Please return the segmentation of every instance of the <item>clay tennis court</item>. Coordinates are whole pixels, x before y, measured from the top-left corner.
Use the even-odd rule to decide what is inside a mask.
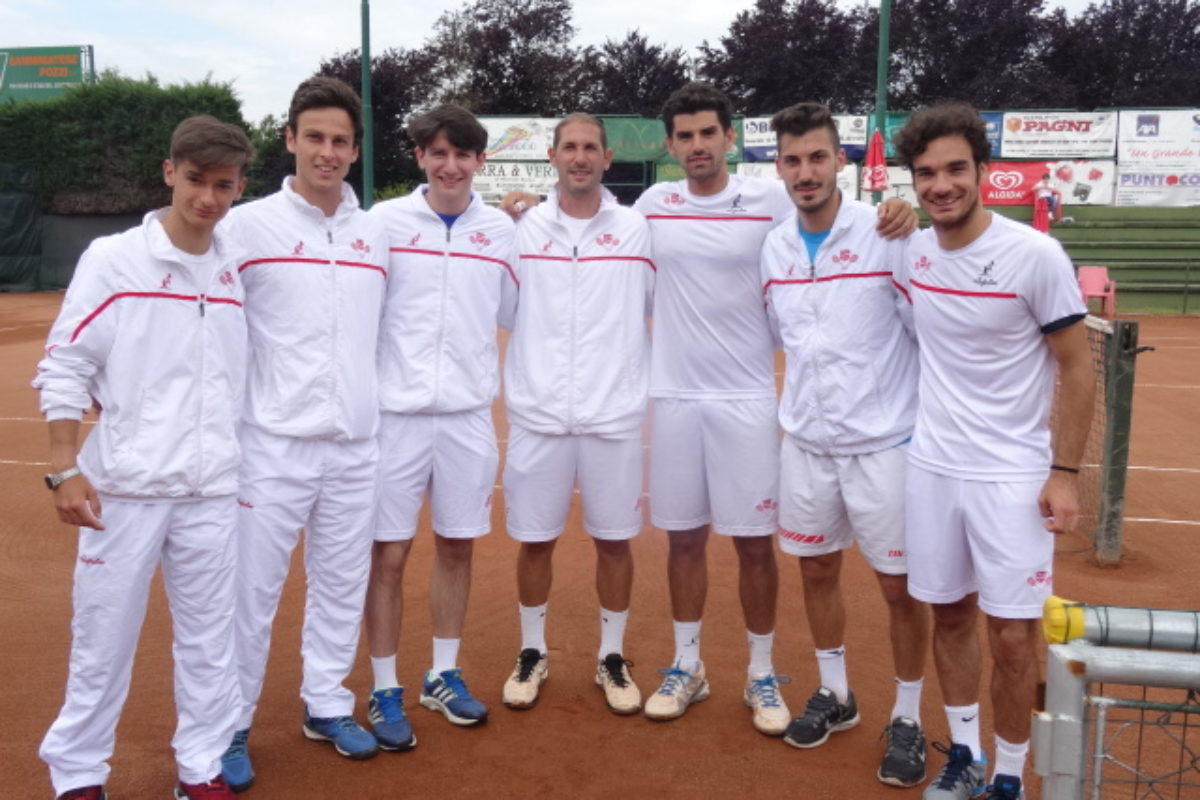
[[[302,560],[295,558],[276,625],[266,685],[250,742],[259,782],[247,798],[684,797],[919,797],[920,791],[885,788],[874,776],[894,689],[882,605],[871,574],[857,553],[848,557],[843,580],[849,609],[848,665],[864,722],[815,750],[800,751],[754,732],[741,699],[747,650],[736,590],[735,558],[729,542],[714,536],[710,549],[710,589],[703,633],[703,652],[713,696],[670,724],[608,713],[592,679],[598,638],[592,548],[580,526],[576,507],[558,550],[548,629],[552,673],[536,709],[517,713],[500,705],[500,689],[519,647],[514,568],[517,545],[504,534],[499,501],[492,533],[477,546],[472,600],[460,661],[473,692],[493,709],[489,723],[477,729],[459,729],[416,704],[421,676],[431,657],[426,596],[432,549],[427,521],[423,526],[407,570],[405,626],[400,647],[401,680],[409,687],[406,702],[420,745],[413,751],[357,763],[338,757],[330,747],[301,737],[299,640],[304,586]],[[61,705],[68,658],[71,578],[76,556],[74,530],[56,522],[41,477],[46,471],[47,444],[30,379],[61,294],[0,295],[0,509],[0,634],[4,680],[0,688],[0,774],[5,798],[38,798],[53,794],[36,748]],[[1141,343],[1158,349],[1139,357],[1126,507],[1126,559],[1119,569],[1090,566],[1085,538],[1078,535],[1061,540],[1055,588],[1063,597],[1097,603],[1200,608],[1196,571],[1200,557],[1200,318],[1142,318]],[[134,671],[133,685],[121,722],[108,790],[116,800],[169,797],[176,775],[169,743],[174,727],[169,620],[160,582],[155,582]],[[634,543],[637,573],[626,650],[643,693],[654,690],[673,650],[665,575],[666,543],[663,532],[646,528]],[[783,691],[795,714],[818,682],[794,559],[783,559],[775,668],[793,680]],[[922,713],[931,740],[947,736],[940,697],[930,664]],[[364,648],[349,685],[361,699],[369,689],[370,671]],[[498,432],[504,437],[503,410],[497,406]],[[931,773],[942,759],[930,749]]]

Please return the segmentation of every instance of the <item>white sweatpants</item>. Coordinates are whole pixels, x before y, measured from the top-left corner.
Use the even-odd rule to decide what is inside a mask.
[[[175,704],[178,718],[173,742],[181,782],[196,783],[213,779],[221,769],[219,759],[233,732],[241,702],[233,657],[233,620],[235,600],[237,508],[234,497],[188,501],[143,501],[102,496],[103,532],[81,527],[73,590],[72,645],[64,706],[41,744],[40,757],[49,765],[55,793],[107,782],[118,720],[130,686],[131,671],[152,577],[160,563],[173,622]]]
[[[244,704],[237,728],[250,727],[263,684],[273,621],[301,527],[305,530],[306,604],[301,646],[302,664],[301,698],[314,718],[350,715],[354,709],[354,695],[342,685],[354,663],[369,571],[377,477],[377,448],[375,438],[354,442],[299,439],[274,435],[247,424],[239,436],[243,451],[239,493],[238,574],[236,630],[237,663]]]

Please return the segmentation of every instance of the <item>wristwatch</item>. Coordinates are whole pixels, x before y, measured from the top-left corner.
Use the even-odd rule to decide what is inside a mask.
[[[47,474],[44,478],[46,485],[50,490],[54,490],[65,481],[77,475],[82,474],[77,465],[62,472]]]

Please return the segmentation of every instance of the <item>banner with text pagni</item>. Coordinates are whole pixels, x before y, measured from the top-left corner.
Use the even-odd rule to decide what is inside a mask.
[[[1118,163],[1123,167],[1148,167],[1156,170],[1166,168],[1196,172],[1200,170],[1200,109],[1176,110],[1122,110],[1119,115]]]
[[[1112,158],[1115,152],[1117,137],[1117,112],[1005,112],[1000,156],[1006,159],[1019,158],[1041,158],[1060,159],[1083,158]]]
[[[1112,203],[1115,166],[1113,161],[1093,160],[994,162],[988,166],[988,172],[983,181],[982,198],[985,206],[1000,205],[1033,205],[1033,186],[1049,172],[1051,185],[1061,193],[1064,205],[1106,205]]]

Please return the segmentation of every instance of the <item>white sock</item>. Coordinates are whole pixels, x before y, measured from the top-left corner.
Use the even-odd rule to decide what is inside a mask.
[[[975,703],[965,706],[944,706],[949,724],[951,743],[965,745],[970,748],[973,758],[977,761],[983,761],[983,757],[980,736],[979,704]]]
[[[673,623],[675,643],[675,653],[674,664],[679,668],[689,672],[694,672],[698,669],[700,662],[700,637],[701,621],[682,622],[674,619]]]
[[[767,634],[755,634],[747,629],[747,637],[749,649],[749,655],[748,674],[751,679],[760,679],[774,673],[772,658],[774,635],[773,631]]]
[[[849,694],[844,645],[839,647],[825,650],[819,649],[815,650],[818,663],[819,674],[821,685],[833,691],[840,703],[848,703]]]
[[[600,641],[598,658],[602,659],[611,653],[623,654],[623,642],[629,611],[613,611],[600,607]]]
[[[396,672],[396,663],[397,657],[394,653],[389,656],[378,658],[370,657],[374,681],[374,690],[381,690],[398,687],[399,683]]]
[[[545,625],[548,603],[537,606],[529,606],[519,605],[519,610],[522,644],[522,649],[536,649],[543,654],[547,652],[547,647],[545,637]]]
[[[892,719],[903,716],[920,723],[920,702],[923,686],[923,678],[912,681],[905,681],[897,677],[895,681],[896,685],[896,699],[891,715]]]
[[[1011,743],[996,735],[995,740],[995,769],[993,773],[993,780],[996,774],[1008,775],[1021,778],[1024,771],[1024,767],[1030,744],[1028,740],[1018,744]]]
[[[432,672],[439,673],[453,669],[457,666],[457,655],[461,639],[457,638],[441,638],[433,637],[433,663]]]

